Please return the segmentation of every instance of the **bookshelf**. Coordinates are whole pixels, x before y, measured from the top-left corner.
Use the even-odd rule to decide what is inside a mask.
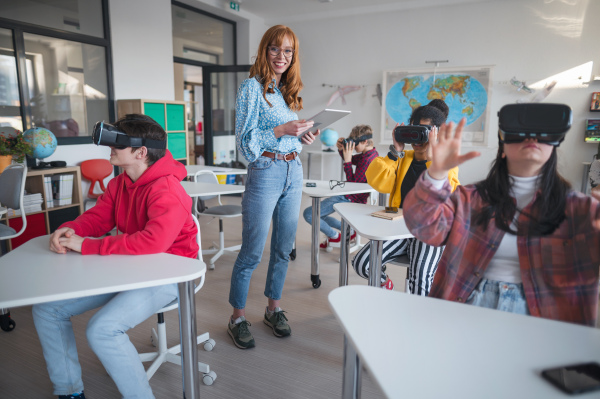
[[[167,101],[136,99],[117,100],[117,116],[120,118],[130,113],[143,114],[151,117],[164,128],[167,134],[167,147],[175,159],[188,164],[189,147],[189,143],[187,131],[186,102],[182,101]]]
[[[70,166],[68,167],[34,170],[29,170],[27,174],[25,186],[26,191],[31,194],[37,193],[41,194],[43,199],[41,211],[31,212],[27,212],[27,226],[23,234],[9,241],[9,250],[15,248],[33,238],[52,233],[63,223],[74,219],[83,213],[83,205],[81,189],[81,176],[79,166]],[[57,205],[49,208],[47,204],[48,199],[46,193],[44,180],[47,177],[58,179],[61,175],[65,175],[72,179],[72,199],[70,205]],[[7,213],[1,216],[0,222],[6,223],[17,231],[21,229],[22,224],[22,220],[21,216],[12,216]]]

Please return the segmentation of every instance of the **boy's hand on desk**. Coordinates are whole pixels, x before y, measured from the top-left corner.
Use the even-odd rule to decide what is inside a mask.
[[[84,238],[75,234],[73,234],[69,237],[62,237],[59,239],[60,245],[64,246],[63,247],[73,251],[81,253],[82,249],[82,244],[84,240]]]
[[[76,233],[72,228],[66,227],[62,228],[58,229],[51,235],[50,240],[50,250],[54,252],[63,254],[67,252],[67,248],[63,247],[59,241],[61,237],[70,237]]]

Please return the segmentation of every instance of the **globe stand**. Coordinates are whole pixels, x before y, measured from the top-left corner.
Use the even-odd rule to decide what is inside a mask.
[[[38,163],[35,157],[26,156],[28,170],[29,169],[37,170],[44,169],[48,169],[58,167],[65,167],[67,162],[63,161],[57,161],[45,162],[41,160],[40,159]]]

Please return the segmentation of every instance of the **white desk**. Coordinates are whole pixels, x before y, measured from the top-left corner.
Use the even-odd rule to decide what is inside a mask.
[[[548,399],[569,397],[540,377],[542,369],[600,360],[600,330],[588,327],[529,316],[524,316],[431,298],[362,286],[348,286],[334,289],[329,295],[329,303],[345,334],[345,362],[342,398],[360,397],[360,361],[364,364],[387,398],[455,398],[474,399],[539,398]],[[600,392],[581,394],[581,398],[600,398]]]
[[[400,239],[413,237],[406,225],[403,217],[395,220],[389,220],[370,216],[373,212],[385,209],[383,206],[376,206],[364,204],[348,203],[334,204],[334,208],[342,218],[342,238],[346,233],[347,225],[350,225],[360,236],[370,239],[370,260],[369,285],[376,287],[380,287],[380,282],[383,241]],[[342,240],[341,246],[340,263],[340,286],[347,285],[348,265],[348,250],[346,241]]]
[[[54,253],[49,250],[49,236],[40,236],[27,242],[0,258],[0,308],[7,308],[30,305],[46,302],[176,283],[178,284],[180,305],[179,307],[182,366],[184,385],[184,397],[189,398],[199,398],[198,362],[197,358],[195,305],[193,280],[204,275],[206,271],[206,265],[199,260],[163,253],[159,254],[130,256],[124,255],[112,255],[108,256],[92,255],[83,256],[79,253],[71,252],[63,255]]]
[[[247,175],[247,169],[233,168],[228,168],[215,166],[201,165],[186,165],[187,175],[193,177],[198,171],[207,170],[213,171],[215,174],[234,175]]]
[[[245,186],[241,185],[235,185],[211,183],[182,181],[181,183],[184,189],[189,196],[193,198],[195,197],[220,195],[231,194],[243,193],[245,190]]]
[[[376,191],[366,183],[361,183],[345,182],[344,188],[337,186],[330,190],[329,181],[315,180],[304,180],[302,191],[312,198],[312,225],[311,260],[311,280],[314,288],[318,288],[321,284],[319,276],[319,242],[320,220],[320,199],[339,195],[345,195],[363,193],[375,193]],[[306,182],[316,183],[316,187],[306,187]],[[345,232],[342,231],[341,240],[343,246],[345,242]],[[346,246],[341,247],[346,249]]]

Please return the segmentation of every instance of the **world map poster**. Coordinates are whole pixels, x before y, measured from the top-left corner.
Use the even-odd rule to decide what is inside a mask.
[[[397,123],[409,124],[410,116],[413,110],[422,105],[427,105],[432,99],[441,99],[445,101],[449,108],[448,122],[458,123],[462,118],[466,117],[466,124],[462,137],[463,145],[470,146],[487,146],[487,137],[486,130],[489,118],[488,106],[491,98],[492,72],[492,66],[481,66],[479,67],[443,68],[412,70],[384,71],[383,79],[382,134],[382,143],[391,143],[393,129]]]

